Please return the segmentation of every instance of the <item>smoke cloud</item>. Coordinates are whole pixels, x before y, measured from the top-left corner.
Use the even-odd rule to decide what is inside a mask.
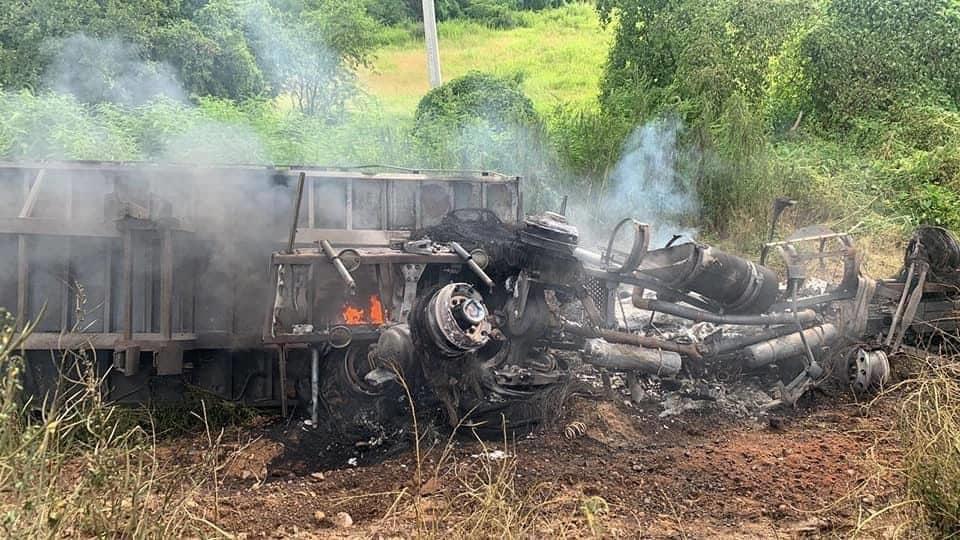
[[[29,133],[18,133],[16,141],[28,147],[7,149],[8,154],[29,159],[105,158],[84,148],[99,148],[98,142],[114,140],[125,149],[112,159],[140,158],[198,166],[175,175],[154,174],[146,167],[133,186],[125,179],[116,187],[118,198],[150,208],[164,208],[140,196],[148,192],[170,205],[169,216],[162,210],[153,218],[176,219],[180,227],[195,231],[195,241],[182,243],[177,260],[186,261],[181,271],[194,273],[197,282],[196,329],[229,330],[234,315],[222,309],[222,298],[234,298],[234,308],[258,327],[262,324],[263,291],[269,254],[280,247],[291,218],[292,188],[259,170],[209,168],[202,165],[233,163],[270,164],[270,155],[263,141],[244,119],[199,110],[188,98],[172,67],[143,59],[137,47],[116,37],[99,38],[79,33],[62,41],[58,54],[43,77],[49,92],[39,96],[6,94],[3,98],[8,103],[53,104],[57,107],[40,115],[49,119],[28,124]],[[31,277],[31,312],[60,291],[60,284],[103,267],[103,252],[76,241],[71,256],[74,278],[60,274],[59,258],[65,250],[36,240],[31,257],[35,264]],[[269,59],[271,75],[281,77],[307,65],[335,64],[328,50],[292,49],[286,41],[266,38],[284,34],[286,29],[266,12],[246,17],[244,22],[255,36],[256,55]],[[116,181],[112,173],[99,174],[94,168],[69,185],[54,172],[47,175],[34,216],[62,219],[62,207],[42,203],[47,200],[86,200],[99,207]],[[93,225],[112,218],[97,212],[74,213],[71,223]],[[138,257],[137,280],[146,280],[157,260],[150,261],[148,247]],[[0,283],[16,283],[15,265],[0,265]],[[59,329],[59,318],[46,315],[42,330]],[[102,117],[114,123],[113,130],[102,129]],[[102,304],[102,298],[89,298],[89,305]],[[0,129],[0,151],[5,139]],[[20,193],[20,180],[16,180],[16,193]],[[69,115],[56,119],[61,111]]]
[[[612,227],[622,219],[633,218],[651,225],[652,247],[660,247],[676,235],[694,239],[698,231],[683,224],[698,212],[699,202],[694,189],[686,184],[680,170],[684,157],[679,150],[678,139],[683,130],[679,118],[668,116],[637,126],[624,143],[621,155],[609,176],[609,185],[605,194],[572,205],[570,214],[575,223],[582,224],[581,235],[588,244],[603,245],[608,241]]]
[[[72,95],[82,102],[91,103],[107,102],[127,106],[139,106],[159,97],[180,101],[186,101],[186,94],[172,68],[167,64],[143,60],[136,47],[116,37],[96,38],[80,33],[64,39],[58,48],[59,52],[44,75],[45,86],[57,92]]]

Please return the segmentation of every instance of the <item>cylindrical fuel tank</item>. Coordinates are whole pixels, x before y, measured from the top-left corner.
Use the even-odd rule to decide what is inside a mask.
[[[638,273],[656,278],[673,289],[694,292],[719,304],[726,314],[757,314],[765,312],[776,301],[779,291],[778,277],[773,270],[707,245],[692,243],[687,243],[648,252]]]
[[[818,349],[833,343],[839,336],[836,326],[828,323],[823,325],[809,328],[803,331],[803,338],[798,332],[746,347],[743,353],[746,366],[753,368],[757,368],[783,360],[803,355],[806,351],[804,341],[814,352]]]
[[[676,352],[616,343],[612,343],[600,338],[585,339],[584,350],[586,354],[584,361],[599,367],[615,370],[634,371],[665,376],[674,376],[679,372],[682,366],[681,356]]]

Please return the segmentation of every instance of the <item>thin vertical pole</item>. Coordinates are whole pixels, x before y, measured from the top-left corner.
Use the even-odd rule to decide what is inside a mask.
[[[281,344],[279,348],[279,359],[280,391],[281,411],[282,415],[285,420],[288,416],[288,404],[286,391],[287,369],[287,357],[285,345]]]
[[[303,194],[305,181],[305,172],[300,172],[297,187],[294,196],[293,217],[290,230],[287,247],[287,252],[292,253],[294,248]]]
[[[437,25],[434,0],[422,0],[423,13],[425,37],[427,56],[428,73],[430,88],[436,88],[442,84],[439,51]]]

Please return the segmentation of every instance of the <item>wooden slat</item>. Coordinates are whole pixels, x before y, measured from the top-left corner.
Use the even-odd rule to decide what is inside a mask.
[[[129,339],[124,337],[122,333],[73,333],[37,332],[28,337],[24,348],[28,350],[57,350],[87,348],[110,350],[125,347],[132,344],[144,351],[156,351],[170,344],[175,344],[184,350],[201,349],[220,349],[239,350],[260,349],[264,347],[264,341],[260,335],[237,335],[226,333],[206,333],[202,334],[184,333],[173,333],[169,339],[158,333],[134,333]],[[306,342],[314,340],[308,338],[300,340]]]
[[[60,350],[86,348],[105,349],[115,349],[134,345],[145,351],[155,351],[171,343],[175,343],[187,348],[192,348],[197,340],[197,336],[193,334],[174,334],[169,338],[165,338],[161,335],[156,333],[139,333],[133,334],[128,338],[119,333],[72,333],[38,332],[28,337],[25,344],[25,349],[32,350]]]
[[[121,326],[125,339],[132,339],[133,329],[133,295],[134,291],[133,282],[133,268],[134,264],[133,241],[133,232],[127,229],[124,234],[123,246],[122,279],[122,285],[124,293],[122,320]]]
[[[61,291],[62,291],[61,298],[60,328],[61,332],[66,332],[70,331],[69,323],[71,307],[70,302],[72,286],[72,277],[71,258],[72,244],[69,237],[65,241],[66,246],[62,255],[63,259],[61,265],[62,272]]]
[[[362,264],[366,265],[377,264],[419,264],[440,263],[451,264],[462,263],[463,259],[453,253],[446,253],[426,255],[385,249],[381,250],[370,249],[370,250],[358,249]],[[274,264],[311,264],[315,261],[327,261],[326,256],[320,251],[301,252],[292,254],[276,253],[271,257]]]
[[[333,246],[387,246],[394,242],[399,242],[408,239],[411,231],[358,230],[349,231],[340,229],[298,229],[297,236],[297,244],[314,244],[324,239],[329,240]]]
[[[304,166],[216,165],[136,162],[85,161],[48,161],[38,162],[24,161],[18,162],[0,161],[0,169],[14,169],[27,170],[36,169],[89,171],[129,173],[133,172],[154,174],[168,172],[172,174],[181,174],[185,171],[222,171],[226,173],[249,171],[261,171],[265,174],[282,174],[295,178],[302,171],[310,178],[337,180],[365,179],[374,180],[387,178],[400,181],[463,181],[479,183],[516,183],[521,178],[490,171],[452,170],[381,170],[371,172],[355,169],[344,169]]]
[[[113,243],[108,241],[105,245],[106,252],[104,256],[105,271],[104,276],[104,286],[103,309],[102,313],[103,321],[102,328],[103,332],[107,333],[111,331],[112,309],[112,290],[113,250]]]

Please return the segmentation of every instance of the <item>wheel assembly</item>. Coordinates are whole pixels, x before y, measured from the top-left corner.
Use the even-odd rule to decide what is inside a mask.
[[[453,283],[440,288],[430,299],[423,308],[422,318],[417,318],[423,325],[422,331],[429,339],[430,345],[445,357],[458,357],[477,350],[486,345],[490,338],[491,324],[487,321],[488,311],[480,294],[471,285],[464,283]]]
[[[854,391],[860,393],[868,393],[878,391],[889,380],[890,368],[888,358],[885,352],[881,350],[868,351],[861,348],[856,348],[847,355],[847,379]]]

